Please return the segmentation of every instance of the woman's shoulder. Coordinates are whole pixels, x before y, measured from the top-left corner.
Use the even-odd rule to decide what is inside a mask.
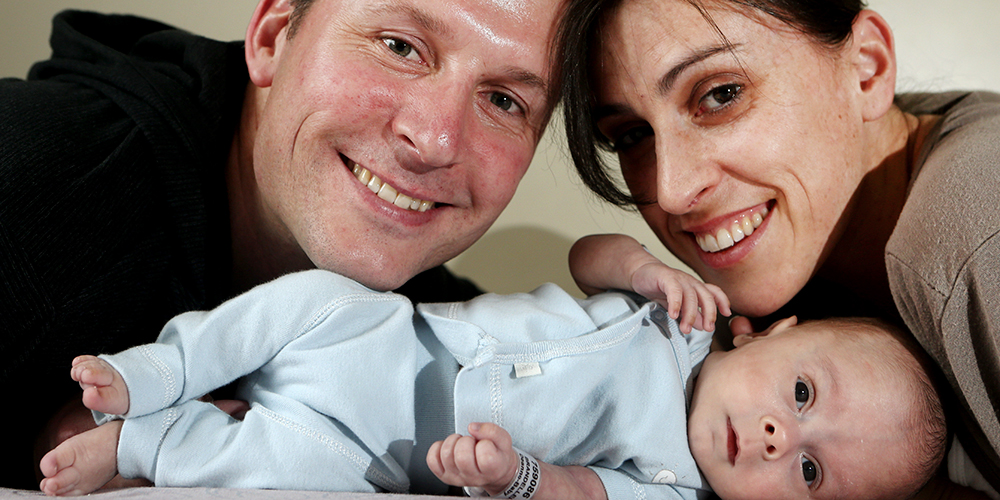
[[[944,205],[953,205],[957,208],[983,196],[997,198],[1000,194],[990,193],[986,187],[1000,185],[1000,176],[996,175],[1000,160],[1000,94],[988,92],[951,92],[938,94],[911,94],[902,96],[897,99],[905,111],[917,114],[933,114],[941,117],[929,132],[914,160],[913,174],[904,212],[929,209],[939,213]],[[989,211],[998,205],[979,205]]]
[[[966,264],[985,248],[984,243],[994,238],[1000,231],[1000,131],[1000,94],[985,92],[953,92],[941,94],[905,95],[898,100],[908,112],[939,114],[942,118],[927,137],[917,157],[906,201],[886,248],[886,257],[891,280],[904,269],[926,285],[947,294]]]
[[[895,99],[895,104],[905,111],[916,115],[925,114],[934,114],[943,115],[956,110],[978,105],[995,106],[1000,106],[1000,93],[988,91],[977,91],[966,90],[962,91],[899,93]]]

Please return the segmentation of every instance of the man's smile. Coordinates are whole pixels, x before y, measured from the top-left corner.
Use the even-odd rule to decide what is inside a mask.
[[[384,200],[389,202],[402,209],[424,212],[434,207],[434,202],[417,199],[401,193],[395,188],[387,183],[372,173],[366,168],[358,164],[354,161],[342,155],[341,157],[348,169],[350,169],[359,182],[368,187],[371,191]]]

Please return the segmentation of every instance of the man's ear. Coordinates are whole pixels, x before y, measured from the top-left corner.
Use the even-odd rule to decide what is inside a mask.
[[[288,0],[260,0],[255,10],[247,29],[245,41],[245,56],[251,81],[257,86],[262,88],[269,87],[272,83],[282,51],[287,41],[287,32],[292,8]]]
[[[773,335],[778,335],[789,329],[797,324],[797,316],[790,317],[777,321],[765,330],[761,332],[752,332],[734,336],[733,341],[734,347],[738,348],[742,346],[750,343],[758,339]]]
[[[848,55],[854,65],[861,93],[863,118],[867,121],[873,121],[879,119],[890,109],[894,99],[897,67],[893,34],[888,24],[878,13],[867,9],[861,11],[854,21]]]

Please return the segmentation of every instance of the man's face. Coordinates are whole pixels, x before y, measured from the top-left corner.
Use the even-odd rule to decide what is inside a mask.
[[[860,352],[859,344],[834,333],[811,323],[771,333],[729,352],[714,352],[707,357],[696,382],[688,424],[690,447],[701,471],[720,498],[871,498],[915,483],[906,466],[914,461],[907,433],[913,388],[904,375],[885,369],[877,352]]]
[[[287,25],[278,36],[273,55],[273,78],[262,92],[267,100],[259,113],[253,157],[262,213],[267,224],[284,239],[301,247],[316,267],[336,271],[377,289],[394,289],[419,272],[442,263],[466,249],[484,233],[508,203],[529,164],[552,105],[547,101],[549,46],[558,3],[546,0],[315,0],[292,38],[286,39]]]

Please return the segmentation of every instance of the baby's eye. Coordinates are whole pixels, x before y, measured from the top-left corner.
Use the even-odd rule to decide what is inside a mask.
[[[393,38],[384,38],[383,41],[392,52],[401,57],[408,59],[419,58],[419,55],[411,44],[399,39]]]
[[[801,409],[809,402],[810,396],[810,388],[802,379],[798,379],[795,385],[795,400],[797,409]]]
[[[804,455],[803,455],[801,459],[802,474],[807,486],[812,487],[818,476],[818,470],[816,465]]]

